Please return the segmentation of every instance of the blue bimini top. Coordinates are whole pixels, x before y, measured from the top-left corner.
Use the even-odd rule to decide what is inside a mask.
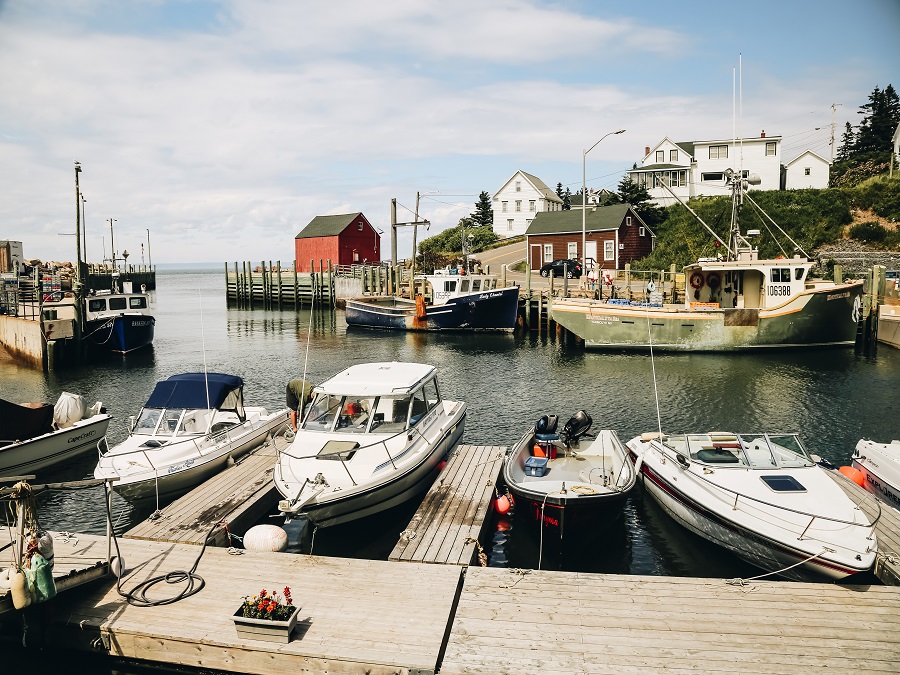
[[[158,383],[144,407],[151,408],[217,409],[235,411],[243,420],[244,414],[242,396],[243,381],[241,377],[218,373],[186,373],[172,376]]]

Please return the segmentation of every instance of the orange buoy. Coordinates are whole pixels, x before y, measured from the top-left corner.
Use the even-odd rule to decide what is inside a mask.
[[[506,495],[500,495],[495,501],[495,506],[496,510],[499,514],[504,515],[508,513],[510,509],[511,505],[509,499]]]
[[[442,460],[437,466],[438,472],[444,471],[443,470],[448,462],[446,460]]]
[[[865,484],[865,478],[862,472],[854,467],[848,466],[840,466],[839,472],[863,488]]]
[[[506,532],[510,530],[510,522],[508,518],[504,517],[502,518],[498,518],[496,524],[496,530],[500,532]]]

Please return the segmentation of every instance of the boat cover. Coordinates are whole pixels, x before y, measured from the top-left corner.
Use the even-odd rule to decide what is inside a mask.
[[[34,404],[38,407],[24,406],[0,399],[0,443],[26,440],[53,431],[52,425],[54,416],[54,406],[48,403]]]
[[[186,373],[172,376],[165,380],[157,383],[145,406],[149,408],[171,408],[204,409],[210,408],[235,411],[243,420],[244,414],[242,396],[243,380],[238,376],[216,373]]]

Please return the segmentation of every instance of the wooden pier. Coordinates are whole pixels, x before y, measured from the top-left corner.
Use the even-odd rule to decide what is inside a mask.
[[[506,447],[458,445],[389,556],[389,561],[420,562],[459,565],[470,565],[481,550],[480,541],[495,493],[498,477],[506,452]]]
[[[153,541],[202,545],[217,523],[226,522],[230,531],[242,534],[267,513],[277,503],[278,494],[273,482],[273,474],[278,450],[289,445],[283,435],[276,434],[273,438],[240,458],[237,462],[170,504],[146,520],[133,527],[123,535],[127,538]],[[212,534],[209,545],[230,546],[229,538],[224,527],[219,527]]]

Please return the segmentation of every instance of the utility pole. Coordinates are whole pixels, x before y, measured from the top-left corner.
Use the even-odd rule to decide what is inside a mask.
[[[115,271],[116,265],[116,258],[114,245],[113,230],[113,224],[117,219],[110,218],[108,221],[110,225],[111,240],[111,244],[110,253],[112,266]]]
[[[835,125],[835,119],[836,107],[843,104],[831,103],[832,117],[831,127],[830,148],[830,163],[833,164],[834,158]]]
[[[79,183],[79,174],[82,170],[79,162],[74,160],[75,181],[76,195],[75,193],[76,215],[76,258],[75,279],[76,283],[80,285],[81,279],[81,207],[81,197]]]

